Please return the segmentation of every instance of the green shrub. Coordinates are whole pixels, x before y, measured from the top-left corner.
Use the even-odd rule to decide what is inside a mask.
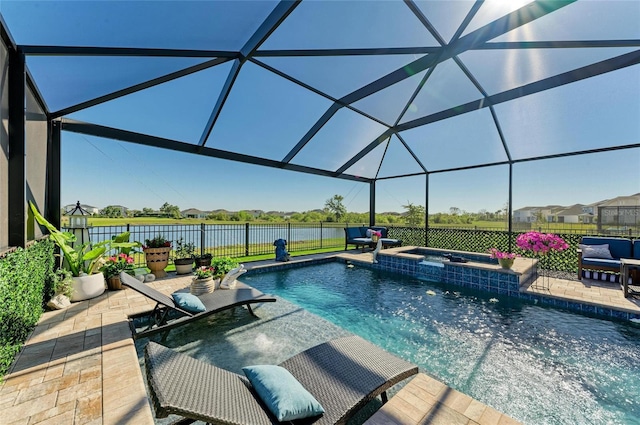
[[[48,239],[44,239],[25,249],[20,248],[0,259],[0,322],[0,377],[4,376],[22,346],[42,314],[44,305],[52,291],[52,285],[54,281],[54,275],[53,271],[55,262],[53,242]]]

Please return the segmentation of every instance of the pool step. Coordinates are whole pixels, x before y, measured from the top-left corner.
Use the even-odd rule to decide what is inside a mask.
[[[515,425],[521,423],[512,418],[464,394],[452,389],[444,384],[424,374],[420,373],[406,385],[371,417],[366,421],[364,425],[388,425],[392,424],[405,425],[431,424],[468,425],[478,424],[487,425]]]

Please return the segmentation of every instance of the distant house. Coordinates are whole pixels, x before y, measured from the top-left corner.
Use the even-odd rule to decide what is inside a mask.
[[[193,218],[204,219],[211,213],[208,211],[202,211],[198,209],[194,208],[190,208],[182,211],[181,212],[182,217],[189,218]]]
[[[615,228],[619,230],[625,229],[629,226],[636,227],[640,225],[640,193],[628,196],[620,196],[603,202],[598,205],[598,215],[597,222],[600,230],[604,226]]]
[[[582,213],[581,215],[583,223],[595,223],[597,219],[598,205],[600,202],[590,204],[582,206]]]
[[[536,207],[532,206],[524,207],[513,211],[513,222],[518,223],[532,223],[537,221],[538,217],[542,217],[543,220],[549,222],[553,222],[555,217],[555,213],[567,207],[557,205],[552,205],[548,206]]]
[[[298,213],[294,211],[285,212],[287,211],[277,211],[273,210],[265,213],[265,214],[269,216],[280,217],[286,220],[290,219],[294,214]]]
[[[583,221],[582,217],[584,214],[583,209],[584,205],[580,204],[577,204],[555,212],[553,221],[559,223],[579,223]]]

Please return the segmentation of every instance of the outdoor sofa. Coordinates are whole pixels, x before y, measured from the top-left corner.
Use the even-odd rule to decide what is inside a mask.
[[[246,377],[223,369],[150,341],[145,348],[145,369],[150,398],[157,418],[165,418],[171,413],[188,419],[179,423],[190,423],[197,420],[212,424],[267,425],[280,423],[272,411],[274,406],[266,407],[272,399],[264,396],[260,383],[255,388]],[[323,343],[297,354],[280,364],[306,391],[322,406],[323,414],[311,412],[309,416],[296,419],[294,424],[344,424],[364,406],[379,395],[386,402],[386,390],[405,379],[418,373],[418,367],[393,355],[357,336],[348,336]],[[276,386],[282,385],[287,390],[286,382],[277,381]],[[300,393],[286,393],[294,396]]]
[[[383,248],[393,247],[402,245],[402,241],[397,239],[392,239],[388,238],[388,230],[386,227],[374,226],[369,227],[363,226],[356,227],[344,227],[345,235],[345,249],[346,251],[349,245],[356,245],[356,248],[360,248],[364,251],[365,247],[373,248],[376,244],[372,239],[368,231],[375,230],[381,233],[382,245]]]
[[[620,259],[625,258],[633,258],[640,259],[640,242],[636,240],[633,244],[629,238],[609,237],[597,237],[585,236],[582,237],[577,251],[578,255],[578,279],[582,279],[584,270],[620,272]]]

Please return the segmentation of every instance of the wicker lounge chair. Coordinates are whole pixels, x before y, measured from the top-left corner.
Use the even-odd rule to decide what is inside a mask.
[[[417,367],[381,349],[357,336],[351,336],[333,340],[313,347],[286,360],[280,365],[289,371],[323,407],[325,412],[321,417],[295,420],[296,424],[311,423],[318,424],[343,424],[367,403],[379,395],[386,403],[386,390],[401,381],[418,373]],[[151,341],[145,348],[145,361],[146,375],[151,399],[157,418],[163,418],[175,414],[192,421],[198,420],[213,424],[264,425],[279,423],[260,401],[246,378],[175,351]]]
[[[156,305],[153,311],[130,316],[130,324],[135,338],[146,337],[159,332],[167,332],[173,328],[227,309],[239,306],[246,306],[251,315],[255,315],[249,304],[256,303],[275,302],[276,299],[238,281],[234,289],[219,290],[198,296],[206,308],[204,312],[196,313],[190,312],[179,307],[172,298],[141,282],[123,272],[120,275],[122,284],[155,301]],[[137,331],[133,323],[134,318],[149,316],[149,324],[145,330]]]

